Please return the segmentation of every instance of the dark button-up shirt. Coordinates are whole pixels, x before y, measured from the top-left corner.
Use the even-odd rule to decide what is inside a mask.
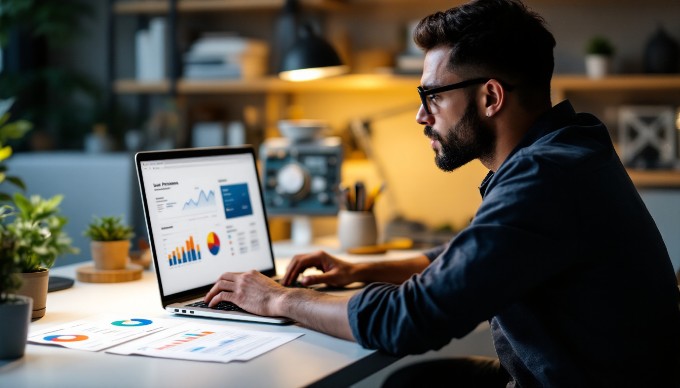
[[[677,283],[665,245],[653,220],[615,152],[606,127],[591,114],[575,113],[569,102],[561,102],[540,118],[495,173],[488,174],[480,188],[483,200],[471,224],[446,245],[427,252],[432,264],[399,286],[381,283],[370,284],[351,298],[348,310],[352,332],[360,345],[396,354],[416,354],[439,348],[471,332],[479,323],[489,320],[498,357],[518,386],[574,387],[597,386],[679,386],[680,371],[680,315]]]

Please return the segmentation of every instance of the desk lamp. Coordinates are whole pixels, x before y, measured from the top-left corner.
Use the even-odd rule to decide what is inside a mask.
[[[348,72],[348,66],[343,65],[337,53],[331,45],[315,33],[310,24],[305,24],[300,30],[297,38],[295,42],[287,51],[282,61],[279,71],[279,77],[284,80],[293,81],[305,81],[334,76],[343,74]]]

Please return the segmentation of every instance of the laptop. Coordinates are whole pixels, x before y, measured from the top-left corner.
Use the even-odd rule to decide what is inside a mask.
[[[290,319],[283,317],[265,317],[245,312],[232,304],[222,303],[219,309],[202,306],[203,297],[223,272],[242,272],[254,269],[275,279],[276,268],[253,146],[236,146],[232,146],[137,152],[135,161],[152,256],[155,266],[162,305],[164,309],[175,314],[277,324],[291,323]]]

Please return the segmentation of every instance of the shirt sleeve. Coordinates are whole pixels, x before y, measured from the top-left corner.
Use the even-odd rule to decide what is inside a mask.
[[[424,254],[429,260],[431,262],[437,258],[446,248],[448,244],[442,244],[440,245],[432,248],[424,252]]]
[[[428,254],[440,253],[421,274],[416,274],[399,286],[379,283],[369,285],[351,298],[348,307],[351,328],[355,338],[363,347],[380,349],[393,354],[416,354],[443,347],[453,339],[462,337],[525,294],[539,283],[546,282],[570,264],[569,239],[571,226],[559,220],[574,218],[569,189],[576,186],[565,177],[558,165],[547,161],[537,161],[532,157],[516,156],[512,164],[498,170],[472,223],[462,231],[446,246],[430,250]]]

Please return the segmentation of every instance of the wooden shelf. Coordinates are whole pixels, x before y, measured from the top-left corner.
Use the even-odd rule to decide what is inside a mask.
[[[268,77],[249,80],[236,79],[218,80],[191,80],[181,79],[177,81],[177,93],[182,94],[232,94],[257,93],[325,92],[358,91],[414,91],[419,83],[419,78],[410,76],[376,75],[358,75],[350,75],[306,82],[293,82],[280,80],[276,77]],[[125,79],[114,82],[114,92],[124,94],[160,94],[169,92],[169,82],[165,81],[148,83],[139,82],[129,79]]]
[[[207,12],[237,10],[247,10],[278,9],[282,8],[284,4],[284,0],[178,0],[176,9],[180,12]],[[169,1],[165,0],[152,0],[140,1],[130,0],[128,1],[118,1],[113,4],[113,12],[117,14],[163,14],[169,12]],[[336,10],[344,6],[344,0],[300,0],[301,6],[311,9],[332,10]]]
[[[383,90],[410,90],[419,85],[420,76],[379,75],[375,74],[356,74],[306,82],[293,82],[283,81],[273,76],[250,80],[233,79],[227,80],[192,80],[180,79],[177,83],[177,89],[179,93],[195,94],[200,93],[250,93],[273,92],[323,92]],[[553,78],[552,89],[560,92],[579,91],[627,91],[643,90],[680,91],[680,75],[620,75],[607,77],[599,80],[594,80],[578,75],[558,75]],[[168,82],[141,83],[131,79],[115,81],[114,90],[118,93],[164,93],[168,91]]]
[[[591,79],[582,75],[557,75],[553,77],[552,88],[556,89],[574,91],[601,91],[624,90],[680,90],[680,75],[665,74],[661,75],[639,74],[623,74],[621,75],[613,75],[600,79]]]
[[[641,188],[680,188],[680,170],[650,170],[628,169],[627,170],[636,187]]]

